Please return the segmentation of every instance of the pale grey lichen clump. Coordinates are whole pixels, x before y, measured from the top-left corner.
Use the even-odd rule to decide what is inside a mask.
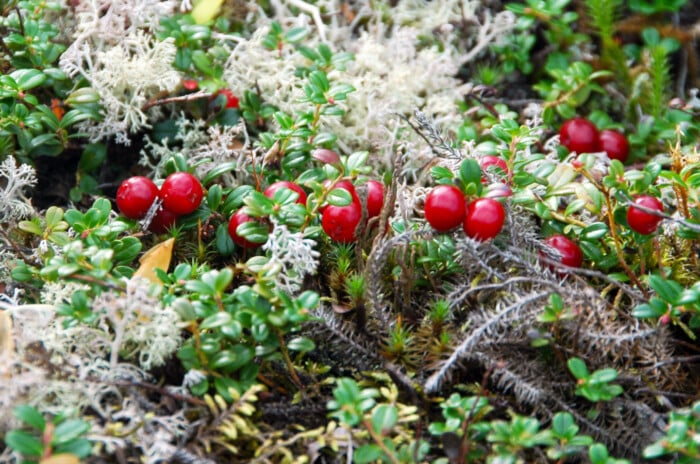
[[[312,239],[304,237],[302,232],[290,232],[285,225],[277,224],[273,222],[272,232],[263,247],[270,255],[269,265],[275,268],[277,285],[286,293],[295,294],[300,290],[305,277],[315,275],[318,267],[320,254],[316,249],[316,242]]]
[[[25,195],[26,190],[35,185],[37,181],[35,169],[28,165],[17,162],[14,157],[8,156],[0,165],[0,223],[10,222],[25,218],[33,213],[33,209],[28,199]]]

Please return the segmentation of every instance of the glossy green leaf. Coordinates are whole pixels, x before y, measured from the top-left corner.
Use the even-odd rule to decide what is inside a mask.
[[[10,430],[5,437],[5,444],[22,455],[31,457],[34,456],[41,456],[43,452],[43,447],[40,439],[25,431],[17,430]]]

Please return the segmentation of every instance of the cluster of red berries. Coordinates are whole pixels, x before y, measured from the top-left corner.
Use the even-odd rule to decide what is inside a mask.
[[[159,189],[150,178],[139,176],[130,177],[122,182],[117,191],[116,200],[117,206],[122,214],[131,219],[144,219],[148,213],[156,198],[160,198],[161,204],[156,212],[149,225],[149,230],[156,233],[162,233],[173,226],[179,216],[189,214],[195,211],[202,201],[203,195],[203,189],[201,184],[195,176],[186,172],[176,172],[167,177]]]
[[[322,216],[322,227],[324,231],[332,240],[342,243],[348,243],[356,240],[358,226],[362,218],[362,204],[353,184],[347,180],[341,180],[334,185],[334,189],[343,189],[350,193],[352,200],[350,204],[344,206],[326,205],[320,209]],[[384,202],[384,191],[383,184],[375,180],[370,180],[365,184],[367,189],[366,204],[366,212],[367,220],[379,216]]]
[[[453,229],[461,224],[466,235],[471,238],[482,241],[493,238],[501,231],[505,217],[504,209],[500,202],[492,198],[479,198],[468,203],[462,191],[454,185],[441,185],[432,189],[426,198],[424,210],[426,219],[431,226],[438,232],[444,232]],[[579,246],[564,235],[557,234],[549,237],[544,241],[546,245],[557,250],[560,256],[559,261],[563,265],[573,267],[580,267],[583,261],[583,253]]]
[[[587,119],[580,117],[575,117],[564,122],[561,127],[559,132],[560,138],[560,143],[570,151],[578,153],[585,153],[606,152],[609,159],[616,159],[623,163],[627,160],[629,152],[629,144],[625,136],[618,131],[610,129],[599,131],[593,122]]]
[[[332,188],[346,190],[352,197],[351,203],[345,206],[325,205],[319,209],[322,215],[322,227],[324,231],[332,240],[342,243],[347,243],[357,240],[356,230],[362,218],[362,209],[361,202],[354,185],[349,180],[343,180],[336,183]],[[384,196],[383,185],[375,180],[370,180],[365,184],[367,189],[367,219],[378,216],[382,208]],[[244,248],[257,248],[263,244],[251,242],[236,232],[241,224],[257,220],[252,218],[239,209],[232,216],[229,222],[228,229],[230,235],[235,243]],[[299,185],[289,181],[278,181],[267,187],[262,194],[269,198],[273,198],[275,193],[280,189],[285,188],[295,191],[298,195],[296,202],[306,207],[307,197],[306,192]]]
[[[585,118],[577,117],[565,121],[560,130],[560,143],[572,152],[583,153],[605,151],[610,159],[616,159],[624,163],[627,159],[629,152],[629,144],[624,135],[617,131],[608,129],[599,132],[595,125]],[[663,205],[658,199],[649,195],[643,194],[635,197],[632,205],[628,208],[626,217],[629,227],[633,230],[641,234],[647,235],[655,232],[662,219]],[[646,212],[637,206],[651,210]]]
[[[244,213],[243,209],[238,209],[230,218],[228,226],[228,232],[235,244],[243,248],[247,248],[251,249],[260,247],[263,243],[252,242],[237,233],[237,228],[244,223],[256,221],[256,219],[251,217]],[[305,206],[307,197],[306,193],[299,185],[289,181],[278,181],[268,186],[263,193],[267,198],[274,198],[274,193],[283,188],[290,189],[298,194],[297,203]]]
[[[501,203],[493,198],[480,198],[467,202],[464,193],[454,185],[439,185],[431,190],[426,198],[424,208],[425,218],[432,228],[439,232],[446,232],[460,225],[468,237],[483,241],[493,238],[501,231],[505,218],[505,212]]]

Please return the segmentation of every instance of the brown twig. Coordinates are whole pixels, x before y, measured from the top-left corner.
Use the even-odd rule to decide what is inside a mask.
[[[157,106],[173,103],[183,102],[187,102],[200,99],[211,98],[213,94],[205,91],[201,90],[194,93],[160,99],[152,100],[146,103],[140,110],[145,111],[152,107]]]

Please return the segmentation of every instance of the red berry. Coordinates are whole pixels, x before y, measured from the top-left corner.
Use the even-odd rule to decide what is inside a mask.
[[[239,99],[234,95],[230,89],[224,88],[226,89],[222,89],[217,93],[225,95],[227,100],[225,108],[229,109],[231,108],[238,109],[239,107]]]
[[[243,248],[257,248],[263,245],[263,243],[258,243],[252,242],[237,233],[238,226],[247,222],[251,222],[255,220],[239,209],[239,210],[234,213],[230,219],[228,226],[228,232],[235,244]]]
[[[487,155],[480,158],[479,163],[482,171],[486,171],[496,173],[499,177],[503,175],[507,175],[509,171],[506,163],[503,159],[496,156],[491,155]],[[487,179],[482,177],[482,184]],[[498,168],[491,168],[495,166]]]
[[[123,181],[117,191],[116,198],[117,205],[121,213],[125,216],[132,219],[141,219],[145,217],[152,204],[158,195],[158,187],[148,178],[141,176],[134,176]]]
[[[184,79],[182,82],[183,88],[188,91],[192,92],[197,90],[199,86],[197,81],[193,79]]]
[[[560,143],[572,152],[581,153],[593,153],[599,151],[598,138],[598,131],[595,125],[590,121],[583,118],[577,117],[564,122],[560,129]]]
[[[616,159],[624,163],[627,160],[629,151],[629,144],[627,138],[621,133],[617,131],[609,129],[607,129],[600,132],[598,139],[599,145],[599,149],[606,152],[609,159]]]
[[[583,254],[579,246],[574,242],[565,236],[560,234],[556,234],[549,237],[545,240],[545,244],[557,250],[561,257],[559,262],[564,265],[571,267],[580,267],[583,261]]]
[[[278,181],[268,186],[264,191],[264,195],[269,198],[273,198],[276,191],[282,188],[286,188],[298,193],[298,197],[296,203],[300,204],[304,207],[306,204],[307,196],[305,192],[299,185],[289,181]]]
[[[503,207],[500,202],[491,198],[479,198],[470,203],[467,207],[465,219],[463,225],[464,231],[468,237],[483,241],[493,238],[501,231],[505,218],[505,212]]]
[[[191,213],[197,209],[201,202],[203,197],[203,191],[202,186],[198,179],[192,174],[185,172],[177,172],[168,176],[162,185],[160,191],[160,196],[163,202],[163,207],[178,215],[182,215]]]
[[[376,217],[380,214],[384,201],[384,187],[382,183],[376,180],[369,180],[366,185],[367,187],[367,212],[368,218]]]
[[[655,232],[659,224],[663,218],[647,212],[633,206],[638,205],[654,211],[663,212],[663,206],[660,200],[652,196],[646,195],[639,195],[633,200],[633,205],[628,208],[627,213],[627,221],[630,228],[641,234],[647,235]]]
[[[443,232],[448,231],[456,227],[464,221],[466,210],[466,203],[464,195],[460,189],[453,185],[439,185],[431,190],[431,192],[426,197],[424,209],[426,221],[438,232]]]
[[[171,211],[166,209],[161,206],[158,210],[148,226],[149,230],[154,233],[159,234],[167,232],[167,230],[172,228],[176,224],[177,215]]]
[[[342,243],[348,243],[353,241],[357,238],[355,232],[362,217],[362,212],[359,203],[354,202],[345,206],[340,206],[328,205],[324,210],[322,214],[322,227],[325,232],[332,240]]]

